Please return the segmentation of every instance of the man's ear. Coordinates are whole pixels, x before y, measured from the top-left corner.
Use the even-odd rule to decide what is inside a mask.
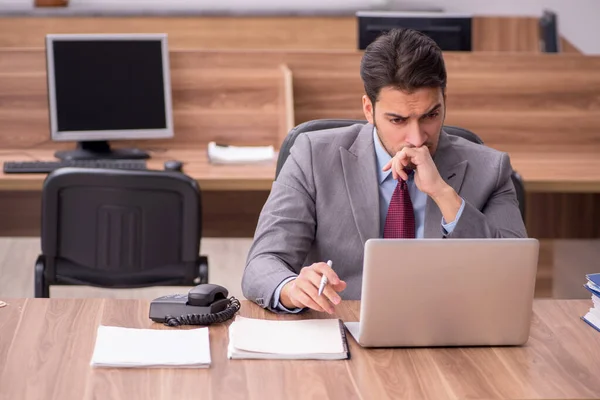
[[[374,124],[374,109],[373,105],[371,101],[367,95],[363,95],[362,99],[363,111],[365,117],[369,123]]]

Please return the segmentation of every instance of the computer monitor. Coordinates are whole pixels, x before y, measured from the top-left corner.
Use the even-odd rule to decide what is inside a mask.
[[[379,36],[383,33],[395,28],[410,28],[422,32],[434,40],[443,51],[472,51],[472,16],[433,12],[371,12],[357,12],[358,26],[358,49],[363,50]]]
[[[77,150],[60,151],[55,154],[59,159],[133,159],[148,158],[148,153],[138,149],[111,149],[107,141],[114,140],[165,138],[173,138],[171,91],[167,34],[52,34],[46,36],[46,51],[51,137],[53,141],[78,141]]]
[[[560,37],[558,31],[557,14],[546,9],[539,21],[540,34],[541,50],[542,52],[551,53],[557,53],[561,51],[560,47]]]

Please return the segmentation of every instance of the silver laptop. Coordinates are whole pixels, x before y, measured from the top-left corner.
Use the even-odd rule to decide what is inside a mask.
[[[410,240],[371,239],[366,242],[365,249],[360,315],[360,322],[346,323],[351,334],[362,346],[369,347],[475,346],[482,345],[522,345],[528,340],[532,313],[532,308],[539,250],[539,242],[535,239],[438,239]]]

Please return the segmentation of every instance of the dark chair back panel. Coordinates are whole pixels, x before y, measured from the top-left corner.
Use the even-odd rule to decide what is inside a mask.
[[[102,169],[64,168],[50,173],[44,184],[42,200],[42,258],[44,262],[44,278],[46,284],[86,284],[109,287],[139,287],[160,284],[191,284],[198,275],[199,260],[206,264],[205,258],[199,256],[202,221],[201,216],[201,200],[199,187],[194,180],[179,172],[157,171],[133,171]]]

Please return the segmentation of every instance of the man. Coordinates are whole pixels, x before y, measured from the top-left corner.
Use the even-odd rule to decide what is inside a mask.
[[[508,155],[444,132],[446,72],[441,50],[430,38],[414,30],[398,29],[380,37],[367,48],[361,63],[361,74],[366,94],[361,101],[368,124],[308,133],[298,137],[261,213],[243,277],[242,287],[245,297],[275,312],[297,312],[306,308],[332,313],[334,306],[343,299],[360,299],[364,244],[369,238],[518,238],[527,236],[511,179],[512,170]],[[322,275],[327,276],[329,282],[321,297],[317,294]],[[332,260],[333,270],[326,262]]]

